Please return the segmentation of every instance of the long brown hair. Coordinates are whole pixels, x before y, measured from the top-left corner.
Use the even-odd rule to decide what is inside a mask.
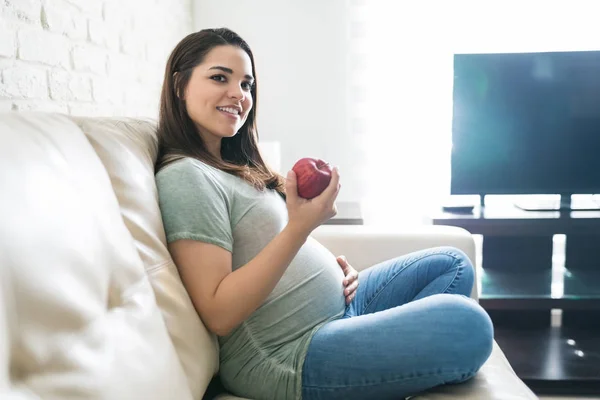
[[[226,172],[244,179],[260,191],[266,188],[275,190],[285,198],[285,190],[283,177],[273,171],[265,163],[258,148],[258,134],[256,126],[257,89],[255,65],[252,52],[248,44],[236,33],[226,28],[206,29],[188,35],[175,47],[167,62],[161,95],[158,128],[158,141],[159,147],[156,168],[157,172],[171,163],[185,157],[191,157]],[[221,160],[210,153],[187,112],[185,101],[179,94],[185,92],[194,68],[203,62],[206,55],[216,46],[231,45],[239,47],[247,53],[252,63],[252,74],[255,79],[251,91],[254,104],[244,124],[233,137],[223,138],[221,144]]]

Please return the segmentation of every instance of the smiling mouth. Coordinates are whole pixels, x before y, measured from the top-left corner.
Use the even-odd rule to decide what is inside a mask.
[[[240,114],[240,110],[236,109],[237,108],[225,107],[217,107],[217,110],[221,111],[234,116],[239,116]]]

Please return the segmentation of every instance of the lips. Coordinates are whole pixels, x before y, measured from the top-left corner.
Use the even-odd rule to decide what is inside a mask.
[[[232,115],[239,116],[241,112],[241,110],[235,107],[217,107],[217,111],[218,110],[222,112],[225,112]]]

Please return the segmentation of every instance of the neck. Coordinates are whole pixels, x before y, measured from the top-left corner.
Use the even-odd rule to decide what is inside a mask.
[[[204,133],[201,127],[198,126],[198,131],[206,148],[210,154],[217,158],[217,159],[222,161],[221,152],[221,138],[215,136],[211,134]]]
[[[213,156],[222,161],[221,153],[220,148],[221,150],[221,143],[220,139],[215,142],[211,143],[207,143],[207,146],[208,150]]]

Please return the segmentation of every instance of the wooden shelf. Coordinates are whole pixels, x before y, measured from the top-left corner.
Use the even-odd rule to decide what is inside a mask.
[[[600,267],[598,271],[573,271],[565,270],[562,274],[562,279],[555,283],[560,286],[560,281],[562,280],[562,288],[552,293],[552,270],[547,270],[528,272],[521,272],[494,270],[484,270],[480,277],[481,289],[480,302],[485,309],[492,310],[515,310],[524,309],[549,310],[554,308],[563,309],[583,309],[600,310]]]
[[[600,211],[584,211],[562,212],[557,211],[545,212],[537,212],[523,211],[512,204],[504,205],[487,206],[483,208],[477,206],[472,214],[457,214],[442,212],[434,216],[433,221],[434,225],[446,225],[462,227],[472,233],[493,236],[522,236],[552,234],[598,234],[600,230]]]
[[[600,211],[579,211],[566,213],[556,212],[534,212],[524,211],[511,204],[500,203],[479,208],[472,214],[466,215],[461,214],[441,213],[433,219],[434,225],[447,225],[461,227],[474,234],[483,234],[481,290],[482,305],[489,309],[548,309],[552,308],[595,309],[600,308]],[[562,289],[552,292],[552,238],[553,234],[566,234],[565,268],[562,278]]]
[[[481,286],[480,303],[489,313],[494,323],[496,339],[518,376],[537,393],[587,394],[600,393],[600,211],[563,211],[541,212],[524,211],[509,203],[487,203],[484,208],[477,207],[472,214],[440,213],[433,218],[434,225],[447,225],[461,227],[474,234],[483,234]],[[566,234],[565,262],[561,274],[553,272],[553,238],[555,234]],[[551,309],[562,309],[562,324],[559,328],[551,325]]]

